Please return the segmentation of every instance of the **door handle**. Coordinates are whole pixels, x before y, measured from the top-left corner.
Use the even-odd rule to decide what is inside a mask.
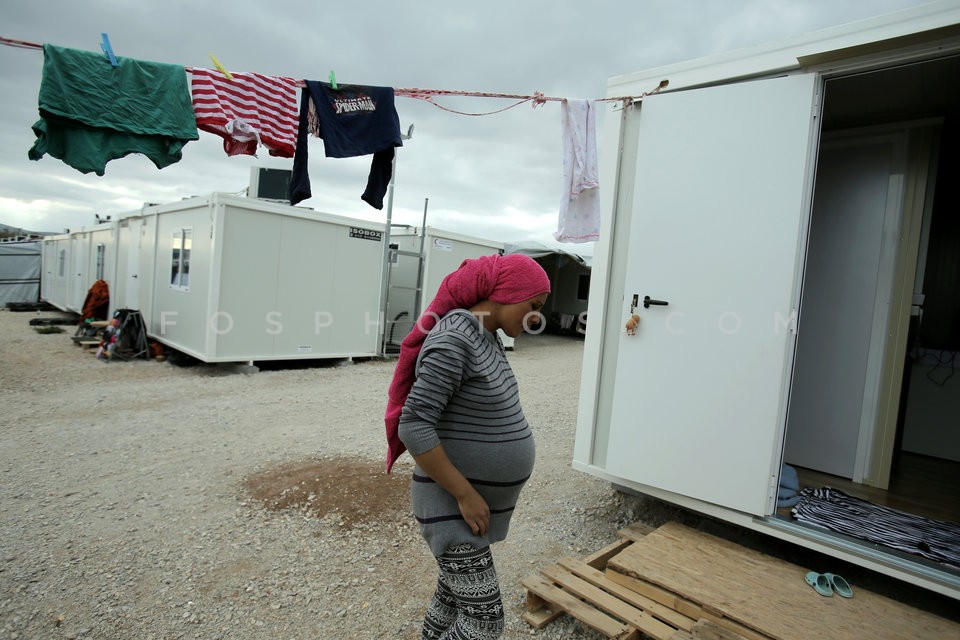
[[[648,308],[652,305],[663,306],[667,306],[668,302],[666,301],[653,299],[648,295],[644,296],[643,303],[644,308]]]

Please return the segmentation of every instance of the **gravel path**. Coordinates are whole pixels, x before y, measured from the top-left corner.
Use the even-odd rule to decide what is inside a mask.
[[[385,394],[395,362],[378,360],[246,373],[241,368],[210,365],[181,367],[155,361],[103,362],[74,344],[67,333],[40,335],[28,324],[31,318],[64,314],[0,311],[0,435],[0,640],[89,638],[99,640],[274,640],[419,639],[420,621],[436,580],[435,563],[411,520],[406,489],[413,461],[404,455],[390,476],[383,475]],[[571,469],[583,343],[575,338],[542,335],[520,337],[509,356],[537,443],[537,464],[516,511],[508,540],[493,545],[506,608],[506,640],[521,638],[600,640],[602,636],[566,615],[536,631],[521,620],[526,593],[520,580],[565,556],[582,557],[613,541],[618,529],[636,520],[654,526],[673,519],[806,567],[832,566],[859,588],[867,588],[960,622],[954,600],[652,500],[622,495],[605,482]]]
[[[418,638],[420,621],[435,580],[435,562],[413,526],[407,505],[406,484],[413,462],[405,455],[392,477],[382,474],[385,393],[395,362],[381,360],[244,374],[223,366],[180,367],[155,361],[103,362],[73,344],[68,333],[40,335],[28,320],[57,313],[17,313],[0,310],[0,399],[3,407],[0,463],[0,639],[53,638],[139,639],[276,639]],[[522,336],[510,358],[521,388],[521,399],[537,438],[537,466],[520,502],[508,540],[494,546],[507,612],[506,638],[601,638],[567,616],[536,632],[520,619],[526,594],[520,580],[566,555],[583,556],[614,540],[617,529],[642,517],[643,501],[614,492],[609,484],[571,469],[582,344],[576,337]]]

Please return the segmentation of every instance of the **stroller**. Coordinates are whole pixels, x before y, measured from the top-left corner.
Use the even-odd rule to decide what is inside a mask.
[[[98,357],[111,358],[118,358],[122,360],[131,360],[135,358],[149,358],[149,345],[144,321],[139,310],[127,309],[118,309],[114,313],[111,323],[104,332],[102,343],[98,352]]]

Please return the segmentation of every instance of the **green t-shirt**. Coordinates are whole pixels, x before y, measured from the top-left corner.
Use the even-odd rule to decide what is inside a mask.
[[[199,139],[185,68],[181,66],[117,57],[118,67],[113,67],[103,54],[44,44],[44,64],[39,96],[40,120],[32,127],[38,139],[28,153],[29,159],[38,160],[47,153],[84,173],[94,172],[102,177],[107,162],[134,153],[142,153],[160,169],[181,160],[183,147],[188,141]]]

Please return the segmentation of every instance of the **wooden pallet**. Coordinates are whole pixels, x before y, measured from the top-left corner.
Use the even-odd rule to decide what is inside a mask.
[[[824,598],[811,589],[803,579],[808,569],[739,545],[671,521],[656,529],[635,525],[620,531],[618,540],[581,560],[566,558],[521,582],[527,589],[527,610],[523,618],[538,629],[561,615],[568,614],[611,639],[634,640],[647,636],[659,640],[805,640],[829,637],[868,637],[874,640],[896,640],[907,637],[930,638],[960,638],[960,624],[904,604],[854,585],[854,598]]]
[[[874,640],[899,640],[903,638],[960,638],[960,624],[853,584],[854,598],[822,597],[806,584],[804,576],[811,569],[671,521],[610,559],[605,572],[613,581],[654,598],[656,593],[677,597],[677,610],[692,616],[699,615],[749,638],[774,638],[778,640],[807,640],[811,638],[844,637],[870,638]]]
[[[654,529],[638,522],[618,532],[617,541],[580,560],[565,558],[521,582],[527,590],[526,611],[522,618],[537,630],[566,613],[609,638],[620,640],[639,640],[645,636],[660,640],[767,640],[766,636],[759,635],[672,593],[637,580],[621,580],[622,576],[606,570],[606,563]]]

